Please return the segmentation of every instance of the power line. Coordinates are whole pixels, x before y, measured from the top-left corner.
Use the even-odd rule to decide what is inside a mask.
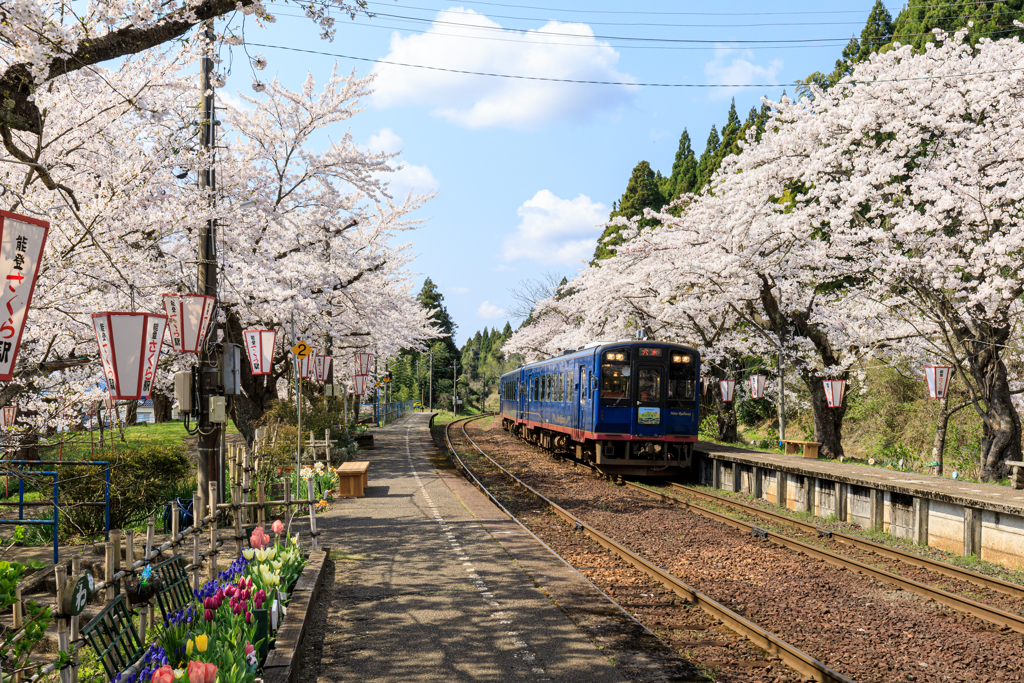
[[[743,88],[756,87],[761,88],[790,87],[798,84],[794,83],[711,84],[675,83],[651,83],[574,79],[481,72],[398,62],[389,60],[368,58],[291,47],[247,42],[251,46],[297,52],[381,64],[459,74],[511,79],[576,84],[678,88]],[[896,79],[882,79],[851,81],[847,85],[905,82],[970,77],[1024,71],[1024,67],[957,74],[946,74]]]

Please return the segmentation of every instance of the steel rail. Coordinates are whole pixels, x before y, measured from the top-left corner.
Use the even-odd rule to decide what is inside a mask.
[[[1016,597],[1024,597],[1024,586],[942,562],[835,531],[829,531],[832,538],[846,544],[893,559],[906,562],[912,565]],[[669,485],[675,489],[706,500],[731,506],[765,519],[795,526],[812,533],[820,533],[824,531],[815,525],[745,503],[673,482]]]
[[[684,507],[696,513],[744,532],[752,534],[836,566],[856,571],[945,605],[957,611],[971,615],[1002,628],[1007,628],[1024,634],[1024,617],[915,581],[846,557],[740,520],[633,482],[625,481],[626,486],[650,496]]]
[[[851,679],[839,673],[773,634],[763,629],[704,594],[689,586],[668,572],[626,548],[547,498],[521,480],[487,455],[468,434],[465,427],[469,422],[489,416],[483,415],[463,420],[461,426],[464,436],[476,451],[506,476],[544,502],[560,517],[569,522],[604,547],[661,583],[672,592],[697,605],[704,611],[741,636],[749,640],[763,650],[778,657],[788,666],[800,674],[822,683],[854,683]],[[445,427],[446,438],[450,452],[458,464],[491,499],[495,499],[459,457],[451,441],[450,430],[455,421]],[[515,519],[513,515],[502,507],[509,516]]]

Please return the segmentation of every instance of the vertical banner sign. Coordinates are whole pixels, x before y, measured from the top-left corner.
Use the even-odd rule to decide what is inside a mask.
[[[952,367],[948,366],[925,366],[925,371],[930,398],[939,399],[945,398],[951,376]]]
[[[356,353],[356,375],[368,375],[369,372],[373,354],[367,353]]]
[[[13,380],[13,372],[37,278],[50,223],[0,210],[0,274],[3,278],[3,290],[0,296],[0,382]]]
[[[207,295],[179,294],[163,294],[163,304],[168,323],[173,351],[181,353],[199,353],[211,319],[215,304],[215,298]]]
[[[755,399],[762,399],[764,396],[764,391],[766,380],[766,375],[757,374],[750,376],[751,397]]]
[[[15,425],[17,410],[17,406],[4,406],[0,415],[0,427],[6,429],[13,428]]]
[[[93,323],[109,393],[112,400],[135,400],[148,398],[152,391],[167,321],[167,316],[144,313],[107,313],[93,314]]]
[[[270,375],[272,368],[272,361],[276,340],[276,330],[244,330],[243,335],[251,368],[253,375]]]
[[[361,396],[364,395],[366,386],[367,379],[367,375],[355,375],[354,380],[355,388],[354,393]]]
[[[836,408],[842,405],[843,398],[845,391],[846,380],[823,380],[824,391],[829,408]]]
[[[735,386],[735,380],[724,380],[719,383],[723,402],[732,402]]]
[[[303,358],[299,359],[299,377],[302,379],[309,379],[313,377],[314,371],[314,359],[316,356],[316,347],[310,347],[310,353]]]
[[[328,375],[332,358],[331,356],[316,355],[314,359],[314,376],[317,381],[324,382]]]

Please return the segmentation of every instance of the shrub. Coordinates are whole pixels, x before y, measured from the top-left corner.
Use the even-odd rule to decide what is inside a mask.
[[[750,399],[739,402],[736,407],[737,418],[740,423],[748,427],[753,427],[760,423],[777,417],[777,410],[774,404],[766,399]]]
[[[182,482],[192,476],[192,466],[184,444],[173,446],[151,445],[121,448],[106,456],[111,462],[110,517],[111,528],[126,528],[138,524],[157,511],[178,491]],[[98,467],[70,464],[58,466],[62,503],[67,501],[67,508],[62,504],[62,524],[69,522],[81,534],[102,533],[104,508],[98,506],[92,507],[76,506],[75,503],[104,501],[104,470]]]

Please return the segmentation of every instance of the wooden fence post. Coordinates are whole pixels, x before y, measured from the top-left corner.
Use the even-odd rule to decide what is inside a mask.
[[[242,516],[244,508],[241,505],[241,492],[242,486],[239,484],[233,484],[232,503],[236,505],[233,509],[236,552],[236,558],[241,555],[243,549]]]
[[[19,630],[23,625],[23,608],[21,588],[20,585],[15,588],[15,602],[13,606],[13,626],[15,631]],[[20,671],[14,674],[14,683],[21,683],[23,680],[23,675]]]
[[[122,530],[118,529],[112,529],[110,532],[110,540],[114,547],[113,566],[113,573],[115,574],[120,571],[121,561],[122,537]],[[119,585],[115,584],[114,596],[120,594],[120,589]]]
[[[319,550],[315,508],[316,504],[314,492],[314,483],[311,478],[307,483],[309,506],[309,518],[310,530],[312,541],[312,548],[314,551]]]
[[[261,526],[265,525],[265,486],[264,482],[259,482],[257,489],[257,499],[258,503],[257,512],[257,524]]]
[[[284,481],[284,495],[285,517],[286,537],[290,535],[292,521],[291,498],[291,485],[290,478],[286,478]]]
[[[111,601],[116,597],[115,590],[115,586],[113,581],[114,571],[114,558],[115,548],[113,542],[107,542],[104,544],[105,556],[105,573],[104,578],[107,583],[106,590],[106,598],[107,602]]]
[[[170,531],[171,535],[171,542],[175,544],[178,540],[178,537],[180,533],[180,518],[179,507],[176,499],[170,503],[171,529]]]
[[[155,542],[155,514],[149,518],[147,528],[146,553],[145,564],[152,564],[154,559],[153,554],[153,549]],[[152,598],[147,604],[144,611],[148,614],[148,622],[151,627],[154,624],[155,614],[155,606]],[[145,628],[143,630],[141,643],[145,643]]]
[[[70,619],[70,642],[72,646],[78,643],[80,635],[80,617],[77,614]],[[78,683],[79,673],[79,654],[77,649],[72,655],[71,672],[71,683]],[[81,572],[81,558],[78,554],[72,557],[72,576],[75,581]]]
[[[216,506],[218,487],[216,481],[211,481],[209,485],[210,499],[210,513],[211,518],[210,527],[210,549],[208,575],[208,579],[214,579],[217,575],[218,570],[217,561],[217,510]]]
[[[200,537],[198,531],[202,526],[203,511],[198,490],[194,492],[193,505],[193,526],[195,533],[193,533],[193,590],[198,592],[200,577]]]
[[[248,448],[244,448],[242,455],[242,504],[248,504],[250,497],[251,482],[250,469],[251,456]],[[244,507],[243,524],[248,525],[251,519],[250,511],[248,507]]]

